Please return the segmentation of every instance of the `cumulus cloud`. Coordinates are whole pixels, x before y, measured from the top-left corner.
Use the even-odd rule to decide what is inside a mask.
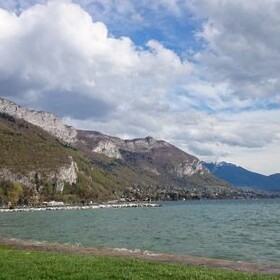
[[[174,87],[189,75],[192,65],[187,61],[183,61],[172,51],[165,48],[159,43],[155,41],[149,41],[144,48],[136,47],[128,37],[115,38],[109,34],[106,25],[100,22],[93,22],[91,17],[77,5],[73,4],[68,1],[52,1],[45,5],[36,5],[24,11],[18,16],[4,10],[0,10],[0,17],[4,32],[0,33],[0,82],[0,91],[7,96],[17,96],[36,100],[42,95],[58,93],[62,92],[73,98],[78,93],[94,100],[98,99],[111,105],[116,110],[138,106],[153,106],[155,110],[162,107],[162,99],[167,93],[168,89]]]
[[[108,133],[136,136],[142,136],[154,133],[160,138],[168,135],[168,126],[175,125],[178,121],[174,109],[177,100],[172,100],[172,93],[174,89],[181,88],[191,74],[192,66],[187,60],[183,60],[173,51],[154,40],[149,40],[144,47],[137,46],[127,37],[115,38],[108,30],[105,24],[98,22],[93,22],[92,18],[79,6],[66,1],[51,1],[44,5],[36,5],[22,12],[19,16],[1,9],[0,20],[5,31],[0,34],[0,90],[2,95],[33,107],[53,111],[73,123],[79,124],[83,127],[104,131]]]
[[[137,45],[127,36],[116,36],[109,26],[119,22],[118,29],[133,22],[145,26],[150,24],[144,16],[146,11],[147,1],[114,1],[86,0],[71,1],[44,1],[22,0],[16,1],[0,1],[0,23],[0,94],[30,107],[52,111],[64,118],[66,122],[80,128],[96,130],[122,137],[143,137],[149,135],[166,140],[205,160],[226,160],[267,172],[277,171],[277,167],[266,167],[276,159],[272,149],[278,149],[280,141],[279,122],[280,118],[279,103],[279,49],[277,36],[280,32],[278,15],[279,4],[275,1],[228,1],[208,0],[188,1],[178,0],[170,1],[160,0],[149,4],[149,10],[158,15],[154,22],[168,13],[178,20],[184,20],[191,12],[201,23],[198,33],[193,32],[194,40],[199,40],[203,46],[184,59],[180,55],[157,40],[149,39],[145,44]],[[262,155],[266,163],[265,168],[260,160]],[[107,24],[101,22],[102,18],[108,20]],[[32,5],[36,2],[42,4]]]
[[[134,40],[137,44],[141,44],[151,39],[156,39],[166,46],[177,50],[181,55],[185,53],[185,49],[190,48],[190,41],[196,43],[191,33],[186,38],[186,29],[190,29],[194,25],[191,21],[191,17],[188,9],[185,0],[159,0],[155,1],[141,0],[136,1],[126,0],[119,1],[117,0],[72,0],[80,5],[92,15],[94,19],[104,22],[109,28],[111,32],[120,36],[128,36]],[[181,36],[184,36],[186,40],[180,40]],[[186,21],[186,15],[189,20]]]

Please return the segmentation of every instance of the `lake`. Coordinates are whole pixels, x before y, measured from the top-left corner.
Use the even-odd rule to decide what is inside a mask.
[[[154,208],[110,209],[88,210],[50,211],[15,213],[0,213],[0,237],[13,238],[43,242],[53,242],[103,248],[122,248],[147,250],[160,253],[168,253],[245,261],[260,263],[280,263],[280,199],[267,199],[265,200],[212,200],[169,202],[162,202],[163,207]]]

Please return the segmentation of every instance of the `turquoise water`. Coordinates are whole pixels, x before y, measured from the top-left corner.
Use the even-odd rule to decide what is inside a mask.
[[[122,248],[147,250],[151,251],[236,260],[265,263],[280,263],[280,199],[268,199],[266,200],[243,200],[207,201],[164,202],[162,208],[105,209],[95,210],[51,211],[16,213],[0,213],[0,236],[4,237],[38,241],[54,242],[96,247]]]

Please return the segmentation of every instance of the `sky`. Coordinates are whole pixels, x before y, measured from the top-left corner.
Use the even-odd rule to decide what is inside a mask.
[[[231,162],[257,172],[267,174],[280,173],[280,0],[274,0],[115,0],[0,0],[0,95],[30,108],[50,111],[62,118],[66,123],[81,129],[89,129],[124,138],[134,138],[150,136],[168,141],[202,160]]]

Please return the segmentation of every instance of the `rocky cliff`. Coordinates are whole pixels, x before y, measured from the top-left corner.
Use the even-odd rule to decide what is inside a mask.
[[[75,142],[77,133],[75,129],[62,123],[54,114],[46,112],[31,110],[25,108],[5,99],[0,98],[0,113],[4,113],[17,118],[22,119],[28,122],[40,127],[62,141],[70,144]]]
[[[103,154],[111,158],[119,159],[132,165],[138,167],[148,170],[156,174],[162,174],[169,173],[178,177],[191,176],[197,174],[204,175],[210,173],[195,156],[190,155],[170,144],[164,141],[155,139],[151,137],[129,140],[124,140],[119,138],[106,135],[98,132],[90,131],[78,131],[78,140],[82,146],[86,146],[89,152],[98,153]]]
[[[53,170],[43,169],[35,170],[23,173],[19,172],[14,172],[11,170],[6,168],[0,169],[0,176],[1,180],[13,182],[18,182],[29,188],[35,188],[39,190],[45,187],[39,182],[47,182],[51,183],[54,188],[56,192],[62,193],[64,189],[65,184],[67,183],[71,185],[77,183],[78,174],[78,168],[76,164],[70,156],[70,163],[59,167],[59,168]]]

